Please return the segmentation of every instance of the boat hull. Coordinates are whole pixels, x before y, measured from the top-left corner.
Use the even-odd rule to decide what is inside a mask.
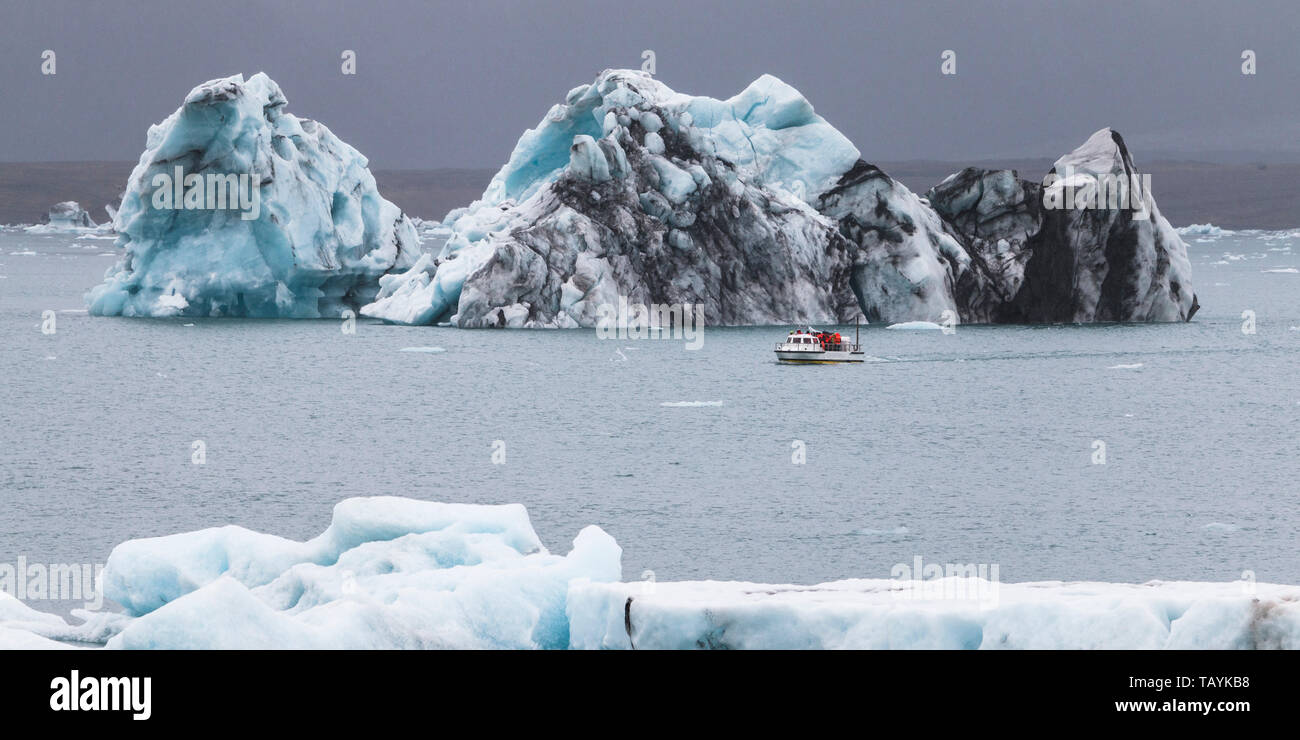
[[[826,364],[859,363],[864,362],[864,352],[836,351],[823,351],[775,350],[778,362],[789,364]]]

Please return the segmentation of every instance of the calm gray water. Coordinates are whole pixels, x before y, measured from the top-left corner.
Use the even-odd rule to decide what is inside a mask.
[[[388,326],[363,320],[349,337],[337,321],[157,320],[88,317],[80,296],[111,266],[112,241],[0,232],[0,369],[4,390],[0,414],[0,561],[101,562],[120,541],[232,523],[301,540],[325,528],[333,503],[347,497],[380,494],[469,503],[522,502],[548,548],[563,553],[582,526],[598,523],[622,544],[627,580],[651,568],[659,580],[712,578],[805,583],[852,577],[888,578],[894,563],[998,563],[1002,580],[1228,580],[1252,569],[1261,581],[1299,583],[1297,481],[1300,440],[1300,274],[1264,271],[1300,267],[1300,232],[1189,239],[1202,311],[1188,325],[960,327],[956,334],[863,329],[867,365],[789,367],[774,365],[770,350],[785,328],[708,329],[699,352],[670,341],[599,341],[592,331],[482,331]],[[41,334],[43,310],[57,310],[57,333]],[[206,443],[206,465],[190,464],[193,441]],[[793,440],[806,444],[807,465],[792,464]],[[1258,316],[1255,336],[1240,331],[1247,308]],[[1092,464],[1094,439],[1106,443],[1107,464]],[[505,441],[505,464],[492,464],[494,439]],[[442,347],[443,353],[400,352],[405,347]],[[680,401],[721,402],[703,406],[664,406]]]

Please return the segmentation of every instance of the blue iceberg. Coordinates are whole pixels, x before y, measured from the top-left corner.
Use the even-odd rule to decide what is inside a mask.
[[[91,314],[133,316],[338,317],[344,309],[355,309],[375,298],[380,276],[412,267],[420,253],[419,238],[411,220],[379,193],[365,157],[317,122],[285,112],[286,100],[276,82],[260,72],[245,81],[241,75],[207,82],[192,90],[176,113],[149,129],[146,148],[132,173],[113,225],[124,256],[86,296]]]

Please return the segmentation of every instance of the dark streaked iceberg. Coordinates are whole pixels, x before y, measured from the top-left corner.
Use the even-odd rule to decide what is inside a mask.
[[[1021,180],[1014,172],[969,169],[947,179],[921,198],[871,164],[791,86],[765,75],[729,101],[678,94],[643,72],[607,69],[591,84],[574,89],[537,127],[526,132],[481,199],[446,216],[449,239],[437,255],[426,255],[408,273],[383,276],[378,297],[361,313],[402,324],[448,323],[462,327],[596,327],[602,309],[620,302],[699,305],[708,324],[767,324],[867,320],[889,322],[960,320],[965,323],[1186,320],[1196,310],[1185,246],[1160,213],[1144,183],[1130,207],[1078,207],[1073,195],[1077,180],[1139,177],[1119,136],[1105,129],[1058,163],[1051,188]],[[1070,203],[1057,201],[1068,187]]]
[[[1199,307],[1192,289],[1186,245],[1158,209],[1146,178],[1137,170],[1120,134],[1104,128],[1073,152],[1060,158],[1041,185],[1020,180],[1015,172],[968,169],[952,176],[926,194],[930,202],[960,235],[977,268],[977,286],[962,292],[962,318],[967,321],[1025,323],[1117,321],[1177,321],[1190,319]]]
[[[859,160],[832,187],[815,200],[818,210],[838,224],[841,233],[854,244],[851,287],[868,321],[892,323],[918,320],[937,321],[947,312],[957,318],[957,286],[971,271],[970,258],[950,228],[925,201],[872,164]]]
[[[970,260],[970,268],[959,276],[956,287],[956,296],[962,320],[968,323],[991,323],[1001,319],[1003,307],[1013,300],[1023,284],[1025,267],[1030,255],[1029,241],[1041,225],[1041,186],[1021,180],[1013,170],[994,171],[968,168],[951,176],[926,193],[927,200],[958,235]]]
[[[535,129],[527,131],[480,201],[448,215],[443,224],[453,232],[440,254],[426,257],[406,275],[384,277],[379,298],[361,313],[401,323],[449,322],[457,326],[595,327],[600,309],[620,303],[697,306],[709,324],[851,321],[859,311],[850,283],[857,248],[841,236],[837,224],[812,208],[805,197],[827,190],[859,156],[853,145],[813,111],[812,106],[789,85],[766,75],[729,101],[680,95],[642,72],[608,69],[591,84],[574,89]]]
[[[1021,322],[1164,321],[1190,320],[1199,307],[1191,283],[1191,269],[1184,242],[1160,212],[1148,187],[1142,187],[1140,208],[1044,209],[1042,226],[1029,242],[1030,257],[1025,269],[1025,283],[1001,320]],[[1121,135],[1106,128],[1094,134],[1084,145],[1057,161],[1051,173],[1064,178],[1043,192],[1044,204],[1050,204],[1055,190],[1063,189],[1082,172],[1085,176],[1108,175],[1128,180],[1139,175]]]

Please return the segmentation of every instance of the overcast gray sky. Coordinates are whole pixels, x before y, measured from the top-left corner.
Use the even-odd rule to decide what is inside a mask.
[[[264,71],[281,84],[293,114],[318,119],[369,157],[377,168],[496,167],[505,161],[517,138],[569,90],[609,67],[640,67],[643,48],[657,53],[657,78],[679,91],[728,98],[765,71],[794,85],[871,160],[927,159],[970,160],[997,157],[1059,155],[1107,124],[1123,132],[1140,160],[1143,152],[1300,152],[1300,7],[1298,0],[949,1],[691,0],[475,0],[471,2],[254,0],[85,2],[0,0],[0,161],[136,160],[148,127],[173,111],[192,87],[211,78]],[[357,52],[358,75],[342,76],[340,54],[346,48]],[[940,75],[940,54],[947,48],[957,52],[957,75]],[[1258,74],[1240,73],[1243,49],[1256,51]],[[41,75],[42,51],[57,53],[57,75]]]

